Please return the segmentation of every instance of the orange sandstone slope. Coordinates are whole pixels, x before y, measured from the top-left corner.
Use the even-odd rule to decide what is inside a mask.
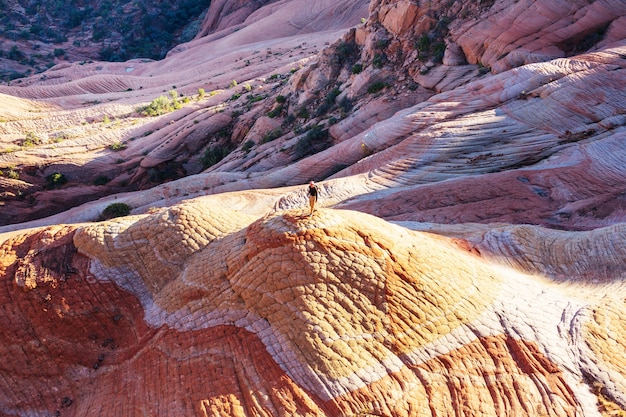
[[[148,215],[132,216],[94,224],[48,227],[10,235],[1,246],[2,349],[3,358],[0,400],[2,415],[116,415],[243,416],[247,415],[388,416],[545,416],[600,415],[596,386],[602,386],[602,404],[626,403],[624,326],[620,319],[626,312],[626,289],[620,280],[605,286],[571,279],[560,283],[489,265],[446,238],[409,230],[359,212],[322,209],[311,216],[299,209],[259,218],[211,205],[209,199],[199,199]]]

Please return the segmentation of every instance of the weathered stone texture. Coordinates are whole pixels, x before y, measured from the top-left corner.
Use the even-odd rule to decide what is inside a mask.
[[[624,287],[618,282],[610,286],[551,282],[490,265],[449,238],[413,231],[358,212],[322,209],[310,217],[301,209],[274,214],[256,220],[232,210],[206,206],[201,198],[149,215],[128,217],[90,225],[53,227],[10,235],[1,245],[2,356],[13,358],[2,367],[0,406],[4,413],[27,415],[148,415],[357,415],[365,413],[394,416],[439,415],[454,411],[458,416],[545,415],[598,415],[595,400],[588,385],[597,380],[614,401],[624,402]],[[571,238],[553,235],[555,246]]]

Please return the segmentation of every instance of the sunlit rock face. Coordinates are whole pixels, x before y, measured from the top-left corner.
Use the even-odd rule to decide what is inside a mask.
[[[372,1],[291,2],[213,2],[198,37],[159,62],[67,63],[0,89],[0,170],[0,307],[0,415],[15,416],[491,416],[615,416],[626,409],[625,328],[626,190],[626,96],[624,3],[619,1]],[[174,87],[194,101],[176,111],[150,119],[135,110]],[[235,150],[207,169],[200,158],[227,136]],[[304,184],[313,178],[321,189],[316,213],[309,217]],[[113,202],[129,204],[130,216],[99,222],[104,209]],[[13,149],[27,131],[37,132],[46,144]],[[327,135],[321,152],[306,134],[316,125]],[[48,187],[44,178],[62,170],[68,184]],[[112,182],[97,186],[93,180],[105,173]],[[182,175],[156,184],[160,174]],[[317,115],[322,104],[330,105],[328,114]],[[195,97],[199,87],[206,88],[206,98]]]
[[[571,279],[550,280],[489,264],[453,239],[415,231],[357,212],[321,209],[310,216],[303,210],[292,210],[257,219],[232,210],[213,207],[200,199],[149,215],[135,216],[90,225],[56,226],[10,235],[1,245],[3,324],[0,343],[5,358],[0,404],[5,415],[133,415],[144,412],[153,415],[382,415],[397,416],[446,414],[491,416],[510,415],[600,415],[591,383],[601,384],[609,397],[623,405],[626,388],[624,377],[624,325],[626,288],[617,280],[602,284]],[[538,243],[528,234],[525,249]],[[551,236],[556,243],[572,237]],[[611,242],[624,248],[623,238]],[[538,263],[558,260],[535,258]]]

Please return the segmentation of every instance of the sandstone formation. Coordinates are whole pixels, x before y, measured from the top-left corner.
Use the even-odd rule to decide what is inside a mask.
[[[555,281],[490,265],[448,239],[423,232],[415,232],[357,212],[321,209],[310,219],[304,210],[291,210],[259,219],[209,204],[204,198],[147,215],[133,216],[92,225],[54,226],[11,235],[2,243],[3,355],[13,359],[4,365],[0,403],[5,415],[229,415],[442,415],[600,415],[590,384],[602,384],[603,393],[623,405],[626,393],[623,314],[626,289],[620,279],[609,285],[571,278]],[[568,237],[552,234],[553,244],[570,241]],[[542,241],[528,237],[527,247]],[[552,259],[543,258],[545,268]]]
[[[163,61],[136,60],[122,63],[68,63],[10,86],[0,85],[0,206],[1,348],[4,364],[0,373],[0,415],[412,416],[618,416],[626,412],[625,326],[626,118],[626,6],[622,0],[427,1],[213,1],[197,38],[172,50]],[[178,110],[150,118],[139,110],[161,95],[189,98]],[[308,217],[304,184],[313,178],[320,185],[319,211]],[[128,204],[132,215],[99,222],[106,207],[113,203]],[[51,175],[63,173],[67,184],[51,183]]]

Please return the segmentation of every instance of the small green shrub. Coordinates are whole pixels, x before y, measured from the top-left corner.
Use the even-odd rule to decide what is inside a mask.
[[[41,138],[34,133],[32,132],[28,132],[25,138],[21,141],[20,145],[24,147],[31,147],[42,144],[43,142]]]
[[[348,113],[354,106],[354,105],[350,99],[346,96],[345,96],[338,102],[339,107],[344,113]]]
[[[112,203],[106,207],[103,211],[101,215],[101,220],[106,220],[118,217],[121,217],[129,215],[132,209],[128,204],[124,203]]]
[[[379,69],[383,67],[387,60],[386,56],[382,53],[376,53],[373,58],[372,64],[375,68]]]
[[[261,141],[262,144],[267,143],[276,139],[283,135],[283,133],[282,129],[278,128],[272,130],[265,133],[262,138]]]
[[[171,111],[171,103],[169,99],[165,96],[160,96],[152,101],[152,102],[141,110],[142,114],[153,117],[165,114]]]
[[[430,48],[430,43],[431,43],[430,39],[428,35],[421,35],[415,43],[415,47],[418,51],[423,52],[427,52]]]
[[[18,171],[13,168],[14,167],[9,167],[2,170],[0,170],[0,176],[3,176],[10,179],[19,179],[20,176]]]
[[[276,100],[276,102],[280,104],[284,104],[286,101],[286,97],[282,95],[278,95],[275,100]]]
[[[243,144],[242,149],[244,152],[248,153],[252,148],[255,144],[256,143],[252,140],[248,140]]]
[[[198,91],[198,98],[199,100],[204,98],[205,96],[205,92],[204,88],[199,88]]]
[[[433,59],[432,57],[433,62],[438,63],[442,62],[446,47],[446,45],[443,41],[440,41],[433,43],[432,48]]]
[[[57,172],[52,174],[51,174],[46,177],[46,188],[50,189],[57,188],[58,188],[67,183],[67,179],[64,174]]]
[[[328,130],[324,129],[321,125],[315,125],[313,126],[307,131],[306,136],[311,142],[314,142],[319,140],[324,139],[328,136]]]
[[[108,147],[113,151],[116,152],[126,149],[127,145],[125,143],[121,142],[116,142],[112,144]]]
[[[249,94],[247,97],[249,102],[252,103],[258,102],[263,100],[265,98],[263,95],[259,95]]]
[[[386,39],[381,39],[376,42],[376,48],[380,49],[384,49],[388,47],[390,43],[390,40]]]
[[[284,107],[281,105],[279,105],[267,113],[267,116],[271,118],[274,118],[280,115],[283,111]]]
[[[305,107],[301,107],[296,114],[298,118],[307,119],[311,116],[310,115],[308,109]]]
[[[216,146],[207,148],[201,158],[201,162],[204,169],[208,168],[216,164],[226,157],[230,153],[230,149],[226,147],[222,146]]]
[[[363,65],[359,63],[355,64],[354,64],[352,68],[352,73],[355,74],[359,74],[361,73],[363,69]]]
[[[354,62],[357,58],[359,53],[359,49],[358,45],[354,42],[342,42],[337,45],[335,55],[339,64],[342,65],[345,63]]]
[[[368,86],[367,91],[368,93],[373,94],[374,94],[382,90],[388,86],[386,82],[381,81],[377,81]]]

